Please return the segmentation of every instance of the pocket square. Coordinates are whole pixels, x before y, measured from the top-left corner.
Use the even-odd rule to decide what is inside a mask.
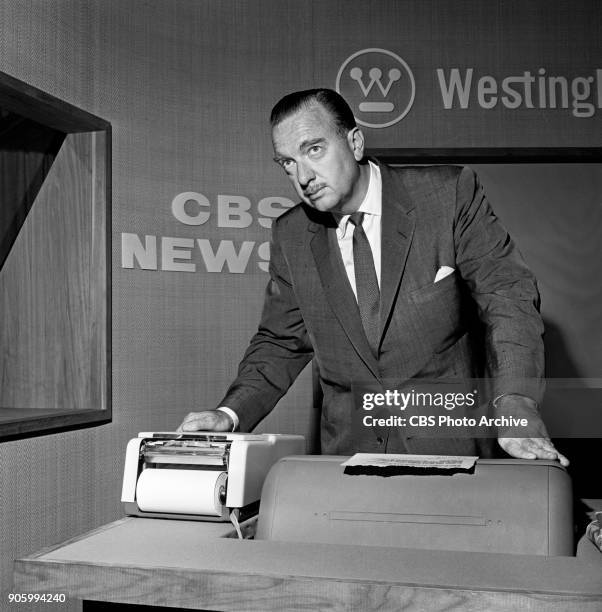
[[[440,281],[448,276],[454,272],[454,268],[447,266],[441,266],[438,270],[435,277],[434,282],[435,283],[439,282]]]

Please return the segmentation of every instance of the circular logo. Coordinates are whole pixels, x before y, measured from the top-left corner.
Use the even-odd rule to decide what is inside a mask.
[[[354,53],[343,62],[337,74],[335,88],[347,101],[354,113],[357,123],[365,127],[380,128],[388,127],[400,121],[410,110],[415,97],[415,81],[411,69],[403,59],[391,51],[377,48],[367,48]]]

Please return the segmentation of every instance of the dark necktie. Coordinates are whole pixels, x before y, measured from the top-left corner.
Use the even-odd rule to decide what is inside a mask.
[[[368,341],[374,355],[377,356],[380,333],[380,293],[371,248],[362,225],[364,213],[356,212],[350,216],[349,221],[355,226],[353,234],[353,252],[356,286],[358,304],[362,322]]]

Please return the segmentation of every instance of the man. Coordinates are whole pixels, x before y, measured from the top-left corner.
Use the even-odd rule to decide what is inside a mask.
[[[429,379],[492,377],[495,414],[529,418],[531,437],[499,437],[499,445],[514,458],[558,459],[565,466],[569,461],[554,449],[537,411],[543,367],[542,323],[538,310],[539,298],[534,280],[509,237],[492,212],[475,175],[468,169],[444,166],[395,169],[364,159],[364,138],[346,102],[334,91],[321,89],[291,93],[276,104],[271,115],[274,158],[289,178],[302,202],[282,215],[273,225],[269,281],[261,322],[239,367],[238,375],[217,410],[188,413],[179,431],[252,429],[273,407],[312,357],[316,360],[324,396],[321,433],[324,453],[395,452],[446,454],[479,454],[474,440],[410,437],[400,428],[354,428],[352,384]],[[477,347],[469,322],[471,312],[477,312],[483,328],[482,347]]]

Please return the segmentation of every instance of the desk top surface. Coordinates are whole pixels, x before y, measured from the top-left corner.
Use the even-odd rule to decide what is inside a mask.
[[[19,562],[38,566],[58,564],[87,565],[198,572],[215,572],[241,576],[302,577],[323,580],[345,580],[375,583],[418,585],[455,588],[482,589],[602,596],[602,563],[595,564],[579,558],[424,550],[363,546],[232,539],[226,536],[233,531],[230,524],[143,518],[128,518],[112,523],[57,547],[43,551]]]

